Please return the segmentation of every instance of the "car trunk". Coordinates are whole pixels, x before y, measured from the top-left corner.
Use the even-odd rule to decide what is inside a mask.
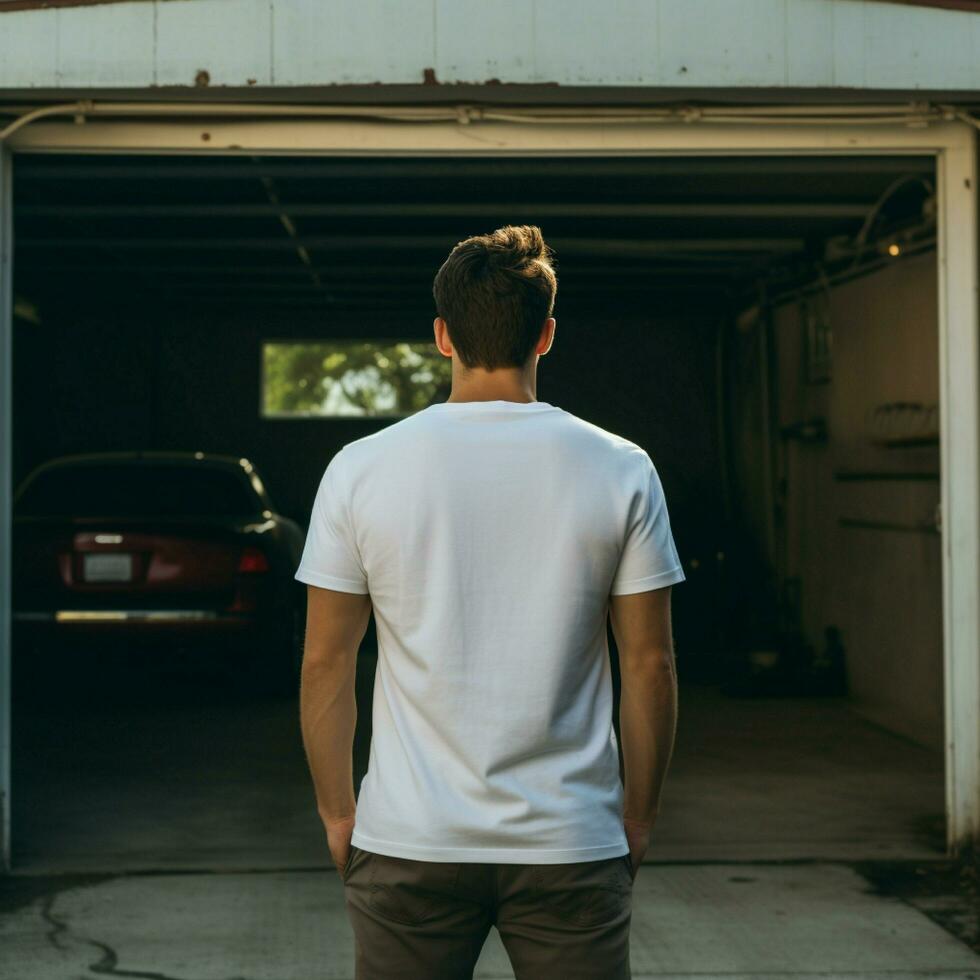
[[[202,607],[228,610],[248,606],[250,584],[257,570],[268,567],[259,551],[243,541],[241,523],[159,518],[81,518],[47,517],[14,520],[15,571],[13,597],[14,611],[41,611],[53,609],[137,609]],[[30,526],[31,550],[18,547]]]

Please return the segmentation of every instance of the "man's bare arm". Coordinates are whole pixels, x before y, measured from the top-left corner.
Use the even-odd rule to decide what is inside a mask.
[[[620,734],[624,772],[624,819],[634,858],[647,849],[639,844],[649,833],[659,813],[661,793],[673,750],[677,713],[677,687],[670,613],[670,586],[636,594],[610,596],[610,619],[619,655],[621,681]],[[635,848],[632,831],[638,840]]]
[[[355,811],[352,753],[357,714],[355,695],[356,663],[358,650],[370,619],[371,603],[369,595],[342,592],[308,585],[307,620],[300,692],[300,715],[303,742],[314,785],[317,810],[327,829],[347,823],[353,826]]]

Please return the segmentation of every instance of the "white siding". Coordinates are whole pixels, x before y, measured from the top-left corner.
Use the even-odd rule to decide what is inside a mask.
[[[274,84],[288,86],[314,84],[356,84],[368,81],[422,81],[422,67],[435,65],[435,12],[432,0],[350,0],[329,3],[307,0],[269,4],[272,9],[272,70]]]
[[[371,0],[163,0],[0,13],[0,88],[192,86],[202,69],[213,86],[419,84],[430,70],[441,83],[540,83],[566,86],[755,87],[955,90],[980,92],[980,14],[861,0],[603,0]]]

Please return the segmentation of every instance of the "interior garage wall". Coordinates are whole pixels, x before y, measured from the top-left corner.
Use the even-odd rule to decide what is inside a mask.
[[[799,581],[801,619],[808,640],[821,648],[825,626],[838,626],[846,652],[850,689],[855,707],[871,720],[937,749],[943,744],[941,539],[933,523],[940,493],[938,444],[887,449],[875,443],[875,407],[892,402],[938,403],[938,341],[936,256],[931,252],[887,266],[871,275],[832,287],[829,306],[833,343],[831,379],[824,383],[807,383],[799,304],[791,301],[775,309],[773,321],[776,515],[775,556],[781,579]],[[829,439],[821,444],[780,437],[778,432],[801,421],[824,417]]]
[[[350,314],[350,330],[337,325],[335,314],[329,333],[323,329],[323,314],[302,316],[291,313],[152,313],[153,303],[131,310],[106,305],[97,312],[47,303],[40,296],[41,324],[15,321],[14,423],[15,487],[37,463],[64,453],[141,448],[195,450],[245,455],[259,467],[279,508],[305,526],[318,482],[329,459],[343,444],[389,424],[389,420],[263,420],[259,418],[259,361],[262,340],[335,336],[431,338],[429,314],[413,319],[404,331],[393,330],[391,318],[372,320]],[[668,313],[623,317],[560,317],[553,348],[539,363],[537,396],[631,439],[648,449],[662,475],[680,553],[686,561],[710,546],[720,513],[714,389],[714,338],[719,316],[706,313]]]

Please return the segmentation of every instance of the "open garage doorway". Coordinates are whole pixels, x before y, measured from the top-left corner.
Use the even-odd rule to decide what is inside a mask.
[[[80,590],[97,536],[106,535],[104,554],[150,552],[165,538],[159,527],[130,552],[113,513],[30,512],[29,476],[43,463],[74,454],[103,467],[141,453],[144,465],[180,453],[264,488],[254,518],[282,523],[287,556],[292,524],[304,529],[319,476],[334,451],[449,390],[423,357],[431,336],[431,276],[456,240],[504,223],[539,223],[556,252],[559,281],[556,345],[539,366],[538,397],[639,442],[659,465],[688,582],[673,591],[682,721],[652,858],[931,856],[945,851],[940,382],[935,163],[932,155],[606,157],[471,159],[228,157],[17,153],[14,176],[14,481],[25,509],[14,508],[13,866],[20,869],[291,867],[327,863],[299,741],[295,699],[241,681],[245,637],[202,638],[196,630],[142,633],[130,612],[230,613],[257,575],[274,573],[272,557],[242,545],[219,588],[213,581],[150,597],[138,590],[140,559],[97,562]],[[375,653],[370,632],[360,662],[355,785],[367,767]],[[95,478],[73,482],[69,502],[102,501]]]

